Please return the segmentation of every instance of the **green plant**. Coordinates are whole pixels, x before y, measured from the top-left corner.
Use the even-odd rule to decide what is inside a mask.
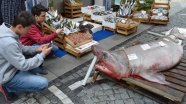
[[[144,2],[145,3],[140,3],[141,0],[137,0],[137,11],[139,11],[143,10],[147,11],[151,9],[151,6],[153,2],[153,0],[143,0]]]
[[[53,7],[54,5],[54,0],[49,0],[49,8]]]

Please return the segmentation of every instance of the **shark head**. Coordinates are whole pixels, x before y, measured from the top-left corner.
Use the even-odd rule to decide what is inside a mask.
[[[114,74],[115,74],[119,75],[117,76],[121,78],[122,77],[129,77],[130,74],[129,61],[127,57],[127,56],[124,51],[117,50],[113,51],[106,51],[102,48],[97,45],[93,45],[91,48],[92,51],[95,56],[97,56],[98,60],[98,61],[100,64],[100,65]]]

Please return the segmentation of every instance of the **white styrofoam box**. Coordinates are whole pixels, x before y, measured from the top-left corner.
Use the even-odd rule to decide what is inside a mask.
[[[90,30],[94,33],[96,33],[98,31],[102,30],[102,25],[90,22],[86,21],[84,22],[87,23],[83,25],[89,24],[88,23],[93,25],[94,27]]]
[[[92,40],[91,42],[87,43],[75,48],[75,49],[81,53],[82,53],[90,49],[92,45],[95,45],[100,44],[96,41]]]
[[[94,7],[92,6],[88,6],[86,7],[81,7],[81,12],[86,14],[91,15],[93,13],[91,12],[98,11],[105,11],[105,7],[103,6],[99,6],[99,8],[91,10],[87,8]]]
[[[104,21],[102,23],[103,26],[108,27],[114,29],[116,29],[116,23],[112,23]]]
[[[91,19],[94,20],[100,21],[104,21],[104,18],[108,16],[112,16],[110,15],[116,16],[116,12],[112,12],[112,14],[104,15],[103,16],[93,15],[94,11],[91,16]],[[95,10],[95,12],[96,12],[96,11]]]

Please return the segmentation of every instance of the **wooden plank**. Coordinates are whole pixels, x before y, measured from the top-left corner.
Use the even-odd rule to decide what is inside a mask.
[[[175,73],[185,76],[186,76],[186,71],[176,69],[172,69],[168,71]]]
[[[164,75],[168,76],[173,77],[180,80],[186,81],[186,76],[183,76],[179,74],[170,72],[171,71],[167,71],[163,73]]]
[[[170,84],[165,85],[168,86],[180,91],[185,93],[186,92],[186,88],[185,85],[186,87],[186,82],[178,79],[174,79],[176,78],[166,76],[166,80],[170,82]]]
[[[66,10],[65,12],[68,13],[81,13],[81,10],[70,11]]]
[[[121,80],[124,80],[128,82],[130,82],[130,83],[145,89],[150,91],[154,93],[165,97],[173,101],[177,101],[181,102],[185,94],[183,92],[179,91],[176,90],[166,86],[159,84],[153,83],[143,80],[131,78],[124,78]]]

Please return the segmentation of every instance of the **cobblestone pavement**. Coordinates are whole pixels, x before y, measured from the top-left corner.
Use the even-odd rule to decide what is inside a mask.
[[[120,85],[116,84],[116,83],[104,78],[101,78],[94,83],[93,84],[89,83],[85,86],[81,86],[81,81],[84,77],[91,62],[91,60],[89,60],[89,61],[77,67],[54,80],[49,83],[49,88],[41,92],[37,93],[22,94],[20,95],[20,99],[13,104],[158,104],[157,102],[140,94],[123,87]],[[170,17],[170,22],[166,25],[155,25],[152,27],[146,30],[133,38],[126,41],[112,48],[111,50],[118,48],[122,46],[129,47],[134,42],[138,41],[142,43],[148,42],[150,41],[159,38],[153,35],[147,34],[147,31],[151,31],[159,33],[166,31],[172,28],[173,27],[179,27],[184,28],[186,27],[185,16],[179,15],[185,13],[186,13],[186,9],[183,10]],[[4,101],[4,99],[1,93],[0,98],[1,104],[6,104],[8,103]],[[184,99],[183,104],[186,104],[186,99]],[[93,72],[91,75],[92,76]]]

